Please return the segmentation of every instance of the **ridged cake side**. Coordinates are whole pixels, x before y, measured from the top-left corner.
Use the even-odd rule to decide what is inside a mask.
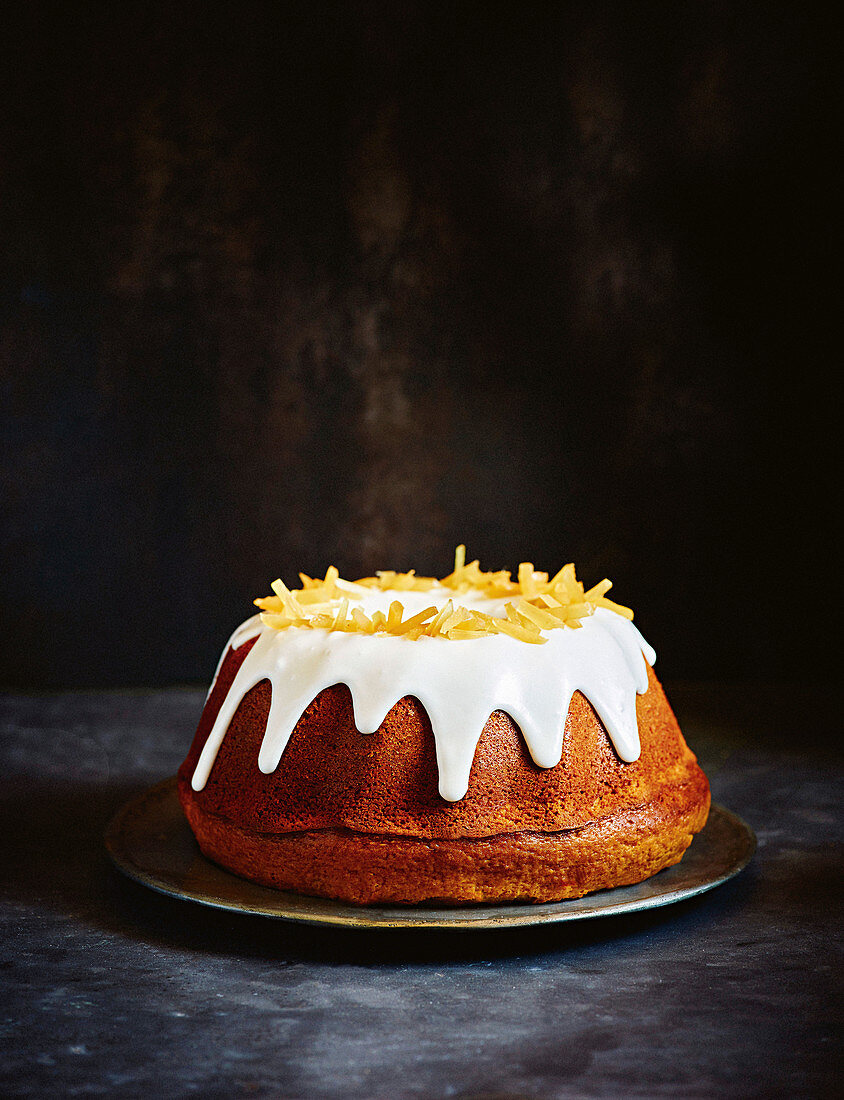
[[[189,753],[179,773],[180,798],[205,854],[240,874],[268,885],[357,902],[442,900],[471,902],[513,899],[548,901],[640,880],[678,861],[709,812],[709,784],[684,740],[663,691],[650,669],[648,691],[636,700],[642,753],[635,763],[621,763],[590,703],[576,693],[566,721],[563,758],[556,768],[541,769],[531,761],[517,726],[502,712],[492,714],[480,738],[465,798],[449,803],[439,797],[433,737],[425,710],[412,696],[401,699],[375,734],[363,735],[355,728],[348,689],[341,684],[323,691],[304,712],[275,772],[263,774],[256,764],[270,703],[270,686],[262,682],[247,693],[232,720],[205,788],[196,793],[189,781],[215,717],[252,642],[226,654]]]
[[[649,690],[637,699],[637,716],[642,746],[640,758],[631,764],[619,761],[592,706],[576,692],[566,722],[563,757],[559,766],[545,770],[533,764],[516,725],[501,711],[491,715],[480,738],[465,798],[452,804],[439,797],[433,737],[425,710],[410,696],[399,701],[376,734],[362,735],[355,729],[348,690],[341,684],[322,692],[302,716],[275,772],[262,774],[256,764],[270,702],[270,687],[263,682],[247,693],[233,718],[205,788],[199,792],[183,790],[183,798],[213,815],[264,834],[338,827],[365,833],[447,839],[487,836],[526,830],[552,832],[575,828],[652,801],[665,789],[688,786],[701,793],[709,787],[685,741],[656,676],[649,669]],[[180,787],[186,788],[216,714],[251,643],[227,654],[202,716],[191,749],[179,773]]]

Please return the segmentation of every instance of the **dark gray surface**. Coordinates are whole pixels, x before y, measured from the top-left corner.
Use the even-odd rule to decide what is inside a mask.
[[[108,864],[100,841],[106,821],[126,798],[176,769],[202,702],[198,691],[10,697],[0,701],[2,740],[3,980],[1,1090],[4,1095],[130,1096],[458,1097],[464,1100],[609,1096],[822,1096],[840,1089],[840,954],[836,941],[841,899],[839,769],[832,751],[831,711],[815,691],[804,699],[784,691],[678,687],[672,694],[688,736],[709,771],[715,797],[747,819],[760,837],[755,861],[736,880],[697,900],[641,916],[519,931],[470,934],[327,931],[220,913],[161,897],[123,879]]]

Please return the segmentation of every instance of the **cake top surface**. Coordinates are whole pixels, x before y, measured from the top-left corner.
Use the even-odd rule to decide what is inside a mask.
[[[576,629],[600,607],[632,621],[633,612],[605,597],[613,582],[605,578],[588,590],[577,580],[573,564],[567,564],[554,575],[534,570],[533,563],[521,562],[515,581],[509,571],[483,572],[477,560],[465,563],[465,545],[457,546],[453,572],[440,580],[387,570],[352,583],[342,579],[333,565],[322,580],[300,574],[302,589],[291,590],[279,579],[271,584],[275,595],[254,600],[264,625],[280,631],[292,627],[367,634],[385,633],[414,641],[426,637],[465,641],[500,634],[531,644],[545,644],[548,630],[563,628]]]

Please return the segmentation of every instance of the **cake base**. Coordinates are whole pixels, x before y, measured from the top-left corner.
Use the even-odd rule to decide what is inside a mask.
[[[474,839],[423,839],[397,835],[369,834],[339,827],[266,835],[236,825],[200,808],[180,783],[180,797],[189,822],[204,855],[238,875],[270,887],[359,904],[404,903],[472,904],[508,901],[547,902],[576,898],[597,890],[637,883],[680,861],[695,834],[704,827],[709,811],[708,785],[693,781],[662,791],[659,799],[575,829],[552,833],[524,831]]]

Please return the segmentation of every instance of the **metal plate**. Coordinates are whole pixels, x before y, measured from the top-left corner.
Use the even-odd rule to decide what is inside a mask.
[[[210,862],[201,853],[179,805],[175,777],[154,786],[126,804],[112,820],[104,836],[108,853],[118,868],[129,877],[161,893],[221,909],[311,924],[368,928],[428,928],[458,930],[508,928],[632,913],[681,901],[718,886],[740,872],[748,863],[757,845],[754,833],[740,818],[714,803],[706,827],[695,839],[680,863],[639,884],[602,891],[581,898],[546,904],[475,905],[450,908],[358,906],[270,889],[239,878]]]

